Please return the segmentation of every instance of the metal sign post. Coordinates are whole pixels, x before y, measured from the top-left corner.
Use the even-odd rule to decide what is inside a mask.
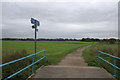
[[[39,21],[38,21],[33,18],[31,18],[31,23],[33,24],[32,27],[34,30],[35,28],[35,57],[36,55],[36,42],[37,30],[38,32],[37,26],[41,26],[40,25]],[[32,65],[32,73],[34,73],[34,65]],[[33,57],[32,64],[34,64],[34,54]]]
[[[37,26],[36,25],[36,20],[35,23],[35,55],[36,53],[36,33],[37,35],[36,30]]]
[[[40,25],[39,21],[35,20],[37,19],[31,18],[31,23],[35,25],[32,25],[32,28],[35,29],[35,54],[36,52],[36,40],[37,30],[38,32],[37,26],[41,26]]]

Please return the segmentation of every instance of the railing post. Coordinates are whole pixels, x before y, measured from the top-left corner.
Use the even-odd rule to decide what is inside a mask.
[[[32,65],[33,63],[32,68],[32,75],[34,72],[34,54],[33,56]]]
[[[98,53],[98,64],[100,64],[99,54],[99,50]]]
[[[116,66],[115,68],[116,64],[116,58],[114,56],[114,75],[113,75],[116,79]]]
[[[46,62],[46,51],[44,49],[45,60]]]

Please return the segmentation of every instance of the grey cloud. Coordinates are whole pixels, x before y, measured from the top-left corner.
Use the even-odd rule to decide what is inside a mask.
[[[106,37],[117,37],[117,32],[118,28],[117,23],[117,3],[113,2],[101,2],[96,3],[80,2],[79,3],[75,2],[56,2],[58,3],[50,2],[44,2],[34,3],[24,2],[20,2],[14,3],[16,2],[12,2],[8,3],[7,2],[3,3],[3,9],[2,14],[3,12],[3,19],[2,17],[3,23],[3,37],[34,37],[34,30],[32,30],[30,20],[31,17],[34,17],[41,21],[41,25],[39,28],[38,37],[48,38],[65,37],[67,38],[72,37],[76,38],[89,37],[101,37],[99,38]],[[90,33],[86,35],[82,33]]]

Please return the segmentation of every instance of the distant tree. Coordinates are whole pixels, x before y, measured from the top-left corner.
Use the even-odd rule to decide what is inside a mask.
[[[113,44],[117,41],[115,40],[117,39],[111,38],[107,41],[109,41],[109,44]]]
[[[98,38],[94,39],[96,41],[100,41],[100,39],[96,39]]]
[[[83,37],[81,41],[85,41],[85,37],[84,39]]]

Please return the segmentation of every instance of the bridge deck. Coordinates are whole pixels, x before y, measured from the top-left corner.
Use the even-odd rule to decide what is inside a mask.
[[[47,66],[43,68],[39,71],[38,72],[34,77],[35,78],[113,78],[111,74],[110,74],[105,70],[101,68],[93,67],[83,67],[69,66],[70,67],[66,66]]]
[[[85,48],[90,47],[88,46],[86,47],[84,47],[79,49],[75,52],[70,54],[67,55],[69,56],[67,56],[57,65],[53,65],[47,66],[39,70],[38,71],[35,75],[34,78],[113,78],[111,74],[110,74],[105,70],[103,68],[93,67],[88,66],[86,62],[85,64],[83,57],[81,56],[82,54],[82,52]]]

